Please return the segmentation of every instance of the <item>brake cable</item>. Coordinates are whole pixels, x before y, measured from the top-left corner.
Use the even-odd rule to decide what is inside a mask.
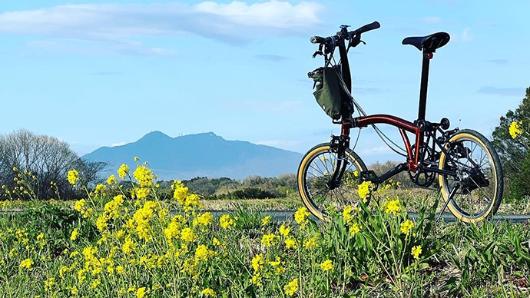
[[[371,124],[372,127],[375,131],[381,140],[395,153],[404,157],[407,157],[405,149],[404,149],[397,144],[378,128],[375,124]],[[360,105],[356,100],[352,98],[353,102],[356,107],[361,113],[364,117],[366,114]],[[403,151],[401,152],[397,151],[399,150]],[[387,143],[390,142],[391,144]]]
[[[384,133],[374,124],[370,124],[370,126],[374,129],[381,140],[395,153],[404,157],[407,157],[406,152],[401,146],[397,144]],[[366,113],[361,106],[354,97],[350,95],[353,103],[357,109],[360,115],[364,116],[368,115]],[[343,84],[345,84],[344,80],[343,80],[342,76],[339,76]],[[388,144],[389,141],[392,145]],[[401,152],[397,151],[399,150],[403,151]],[[359,133],[360,135],[360,130]]]

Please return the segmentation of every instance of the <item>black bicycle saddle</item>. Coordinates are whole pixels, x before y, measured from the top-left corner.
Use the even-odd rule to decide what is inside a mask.
[[[435,50],[442,47],[447,44],[450,39],[450,35],[445,32],[439,32],[427,36],[419,37],[407,37],[403,39],[402,44],[405,45],[409,44],[415,46],[418,50],[422,51],[431,52],[435,52]]]

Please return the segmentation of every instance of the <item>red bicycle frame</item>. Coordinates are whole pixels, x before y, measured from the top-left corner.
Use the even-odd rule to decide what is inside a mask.
[[[414,172],[418,168],[420,151],[423,141],[423,130],[418,126],[406,120],[395,116],[382,114],[375,114],[377,115],[362,116],[352,119],[352,123],[343,121],[341,129],[341,136],[345,137],[349,137],[349,132],[351,127],[360,127],[358,128],[366,127],[373,124],[388,124],[397,127],[399,130],[405,146],[407,154],[407,162],[408,170]],[[413,150],[408,136],[405,132],[409,132],[415,134],[415,145]]]

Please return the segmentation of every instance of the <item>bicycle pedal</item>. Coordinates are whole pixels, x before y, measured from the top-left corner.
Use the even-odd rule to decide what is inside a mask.
[[[366,171],[361,171],[359,177],[360,181],[362,182],[367,181],[374,182],[378,180],[378,176],[376,174],[373,170],[368,170]]]

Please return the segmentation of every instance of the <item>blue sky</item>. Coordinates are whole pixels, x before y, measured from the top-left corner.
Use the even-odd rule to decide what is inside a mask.
[[[442,0],[418,1],[208,1],[3,1],[0,5],[0,97],[3,101],[0,134],[23,128],[39,133],[55,136],[69,143],[81,155],[101,146],[120,144],[134,141],[149,131],[160,130],[171,136],[212,131],[228,139],[241,139],[305,153],[315,143],[327,141],[331,133],[338,133],[338,129],[319,108],[312,96],[312,83],[306,76],[307,72],[321,65],[322,60],[310,58],[315,49],[307,40],[314,34],[325,36],[336,32],[342,23],[355,27],[377,20],[382,28],[362,35],[367,44],[350,51],[355,96],[368,113],[389,113],[413,120],[417,115],[421,54],[414,47],[401,45],[402,38],[446,31],[451,35],[451,42],[436,53],[431,65],[427,118],[435,121],[446,115],[455,126],[475,129],[489,136],[503,113],[518,106],[526,87],[530,86],[529,73],[530,24],[528,20],[529,1],[506,2]],[[363,132],[357,150],[369,162],[394,158],[367,128]]]

